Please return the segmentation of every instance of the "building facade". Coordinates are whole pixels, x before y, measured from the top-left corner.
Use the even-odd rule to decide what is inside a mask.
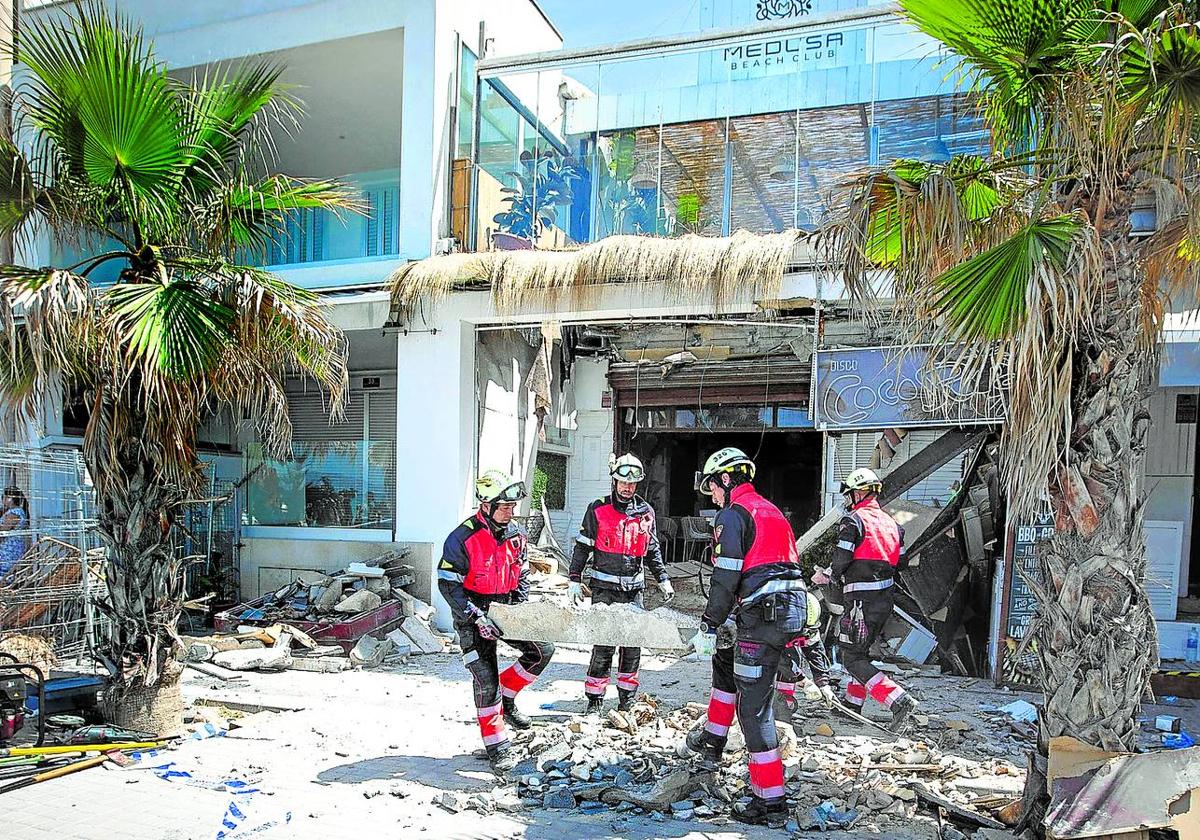
[[[440,252],[559,249],[630,233],[669,238],[816,229],[827,218],[848,178],[865,168],[901,158],[934,161],[987,150],[988,132],[957,78],[955,58],[895,17],[892,5],[844,0],[781,3],[752,0],[701,0],[700,33],[568,51],[534,0],[355,0],[211,2],[183,10],[147,0],[122,0],[117,8],[142,23],[172,73],[184,77],[251,56],[278,61],[307,112],[298,135],[280,140],[278,168],[289,175],[347,180],[361,191],[366,215],[297,214],[265,262],[283,278],[326,295],[332,319],[350,338],[351,394],[345,421],[331,425],[318,393],[297,380],[288,399],[296,432],[292,459],[264,460],[248,424],[226,417],[205,429],[217,475],[245,483],[236,514],[242,594],[251,597],[306,573],[335,569],[395,545],[411,548],[420,586],[438,603],[432,571],[444,535],[472,505],[473,476],[497,465],[527,476],[545,510],[553,538],[568,550],[586,504],[608,491],[607,457],[618,448],[638,452],[650,467],[646,491],[672,525],[681,563],[696,546],[687,529],[705,514],[691,482],[707,449],[731,441],[776,466],[763,477],[801,531],[835,503],[837,478],[854,467],[906,459],[934,441],[951,418],[894,429],[838,427],[820,423],[810,404],[817,348],[878,347],[892,341],[850,317],[843,290],[796,248],[779,291],[770,301],[739,292],[721,300],[688,298],[671,286],[600,285],[574,302],[535,302],[501,312],[487,290],[457,290],[436,304],[393,312],[383,283],[399,266]],[[1152,567],[1162,629],[1164,656],[1180,655],[1187,627],[1173,606],[1190,578],[1197,379],[1170,378],[1165,369],[1148,469]],[[995,665],[1014,562],[1002,532],[982,548],[992,602],[981,607]],[[905,501],[926,511],[952,503],[971,464],[961,452],[908,491]],[[76,443],[69,399],[59,398],[35,434],[43,445]],[[49,264],[71,256],[60,244],[43,240],[29,259]],[[952,603],[950,586],[932,606]],[[53,3],[36,14],[63,14]]]

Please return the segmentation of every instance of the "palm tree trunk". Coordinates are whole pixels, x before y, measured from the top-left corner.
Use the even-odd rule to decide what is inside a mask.
[[[1041,582],[1031,582],[1039,601],[1034,637],[1043,673],[1044,707],[1026,789],[1024,825],[1039,831],[1050,798],[1046,788],[1046,762],[1051,738],[1066,735],[1104,750],[1133,751],[1136,739],[1138,710],[1158,661],[1156,627],[1144,586],[1145,561],[1142,465],[1150,419],[1146,404],[1157,366],[1158,352],[1140,340],[1142,309],[1135,263],[1124,240],[1109,242],[1113,278],[1096,318],[1090,344],[1077,350],[1072,401],[1072,427],[1067,456],[1049,490],[1056,518],[1056,533],[1041,553]]]
[[[105,404],[102,409],[108,415],[93,425],[96,433],[84,450],[97,489],[99,538],[106,554],[103,566],[108,595],[98,604],[106,620],[98,623],[97,646],[113,677],[103,701],[113,723],[162,735],[177,733],[183,723],[178,681],[183,667],[173,655],[177,641],[176,627],[183,598],[184,579],[182,563],[171,542],[173,511],[187,497],[182,489],[165,481],[142,440],[130,432],[144,426],[121,409]]]

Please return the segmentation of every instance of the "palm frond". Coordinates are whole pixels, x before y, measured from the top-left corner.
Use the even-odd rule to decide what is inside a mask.
[[[101,299],[110,316],[131,363],[141,366],[147,388],[164,379],[184,383],[207,374],[230,341],[234,313],[231,308],[213,297],[207,290],[190,278],[174,277],[163,283],[143,283],[121,284],[106,289]]]
[[[34,125],[53,143],[53,153],[64,161],[64,167],[106,194],[130,219],[145,219],[149,223],[168,214],[177,205],[182,162],[180,113],[164,66],[157,62],[141,32],[97,5],[86,5],[64,23],[54,18],[36,18],[23,29],[16,57],[29,68],[28,93],[21,100]]]
[[[1010,337],[1019,329],[1026,316],[1031,284],[1043,285],[1039,295],[1054,297],[1068,292],[1059,279],[1067,265],[1073,242],[1084,228],[1084,223],[1077,217],[1066,215],[1032,222],[1007,240],[958,264],[934,280],[933,312],[943,320],[947,334],[956,341],[990,341]]]
[[[904,16],[929,35],[943,43],[966,61],[963,73],[984,97],[989,119],[1005,145],[1029,146],[1039,129],[1039,107],[1056,99],[1063,75],[1078,66],[1080,47],[1088,43],[1098,32],[1095,25],[1098,14],[1093,0],[900,0]]]

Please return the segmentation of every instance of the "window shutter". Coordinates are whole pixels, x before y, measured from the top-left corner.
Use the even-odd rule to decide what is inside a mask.
[[[308,211],[312,218],[312,245],[311,252],[313,262],[324,260],[324,239],[325,211],[317,209]]]
[[[398,252],[395,241],[396,213],[398,198],[398,189],[389,188],[382,191],[382,200],[383,208],[381,222],[383,227],[382,234],[382,254],[393,254]]]
[[[367,190],[363,196],[367,211],[365,252],[367,256],[379,256],[379,230],[380,192],[375,190]]]
[[[321,442],[346,441],[359,441],[363,440],[364,407],[361,393],[351,393],[345,409],[345,416],[340,422],[330,423],[327,399],[324,394],[314,386],[311,390],[288,392],[288,408],[293,427],[293,440],[299,444]]]

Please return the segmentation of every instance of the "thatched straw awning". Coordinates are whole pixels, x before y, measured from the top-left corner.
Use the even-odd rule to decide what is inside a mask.
[[[403,265],[388,280],[394,307],[408,309],[423,301],[435,303],[453,291],[491,288],[496,311],[510,313],[527,303],[578,303],[602,284],[660,284],[670,299],[690,303],[710,303],[717,312],[730,300],[777,298],[795,246],[805,234],[800,230],[791,230],[780,233],[760,235],[741,230],[729,237],[684,236],[677,238],[613,236],[570,251],[498,251],[433,257]]]

